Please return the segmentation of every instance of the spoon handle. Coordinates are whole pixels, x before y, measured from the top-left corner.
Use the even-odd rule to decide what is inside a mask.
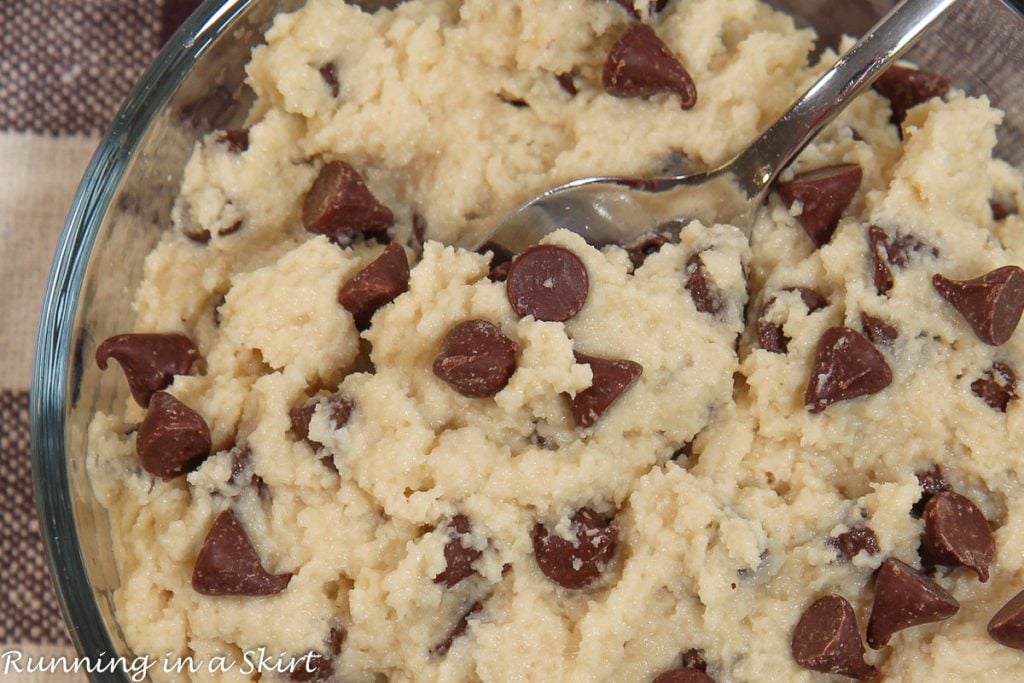
[[[781,171],[796,157],[821,129],[831,123],[850,101],[865,89],[892,63],[908,50],[926,30],[944,14],[957,0],[902,0],[827,71],[773,124],[747,149],[728,164],[750,198],[760,197]]]

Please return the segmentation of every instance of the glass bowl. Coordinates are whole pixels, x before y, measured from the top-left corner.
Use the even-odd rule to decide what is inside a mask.
[[[52,267],[41,316],[31,397],[34,485],[43,538],[60,605],[78,654],[92,659],[130,654],[114,616],[113,592],[119,586],[107,515],[93,494],[85,466],[87,427],[94,413],[125,399],[126,388],[114,372],[101,374],[92,360],[98,343],[110,335],[132,328],[131,299],[141,278],[144,258],[170,223],[170,212],[186,161],[196,141],[210,131],[241,124],[253,99],[244,82],[244,64],[276,13],[297,8],[303,0],[208,0],[176,33],[134,89],[99,146],[76,194]],[[997,154],[1017,165],[1024,163],[1024,58],[1018,37],[1024,33],[1024,0],[975,0],[961,3],[908,56],[926,68],[946,74],[971,94],[985,94],[1006,113]],[[836,46],[841,33],[858,34],[869,28],[896,1],[772,0],[773,4],[818,30],[821,46]],[[356,3],[370,11],[395,0],[361,0]],[[94,680],[129,680],[124,673],[94,674]]]

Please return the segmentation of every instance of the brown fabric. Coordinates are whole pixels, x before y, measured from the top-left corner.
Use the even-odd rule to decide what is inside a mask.
[[[31,368],[39,310],[54,251],[75,190],[101,135],[133,85],[180,23],[200,4],[199,0],[0,0],[0,293],[0,474],[0,652],[17,651],[27,657],[74,657],[47,571],[32,491],[28,405]],[[51,683],[86,680],[84,673],[17,673],[0,669],[0,680]]]

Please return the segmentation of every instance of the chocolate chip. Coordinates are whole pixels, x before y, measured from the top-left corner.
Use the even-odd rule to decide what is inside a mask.
[[[241,229],[243,225],[243,221],[239,220],[227,227],[219,229],[217,234],[222,237],[231,235],[237,232]]]
[[[931,497],[940,492],[953,490],[951,486],[944,478],[942,472],[941,467],[937,465],[933,465],[929,470],[917,472],[916,475],[922,490],[922,494],[919,500],[913,506],[911,512],[912,516],[919,518],[923,513],[924,508]]]
[[[989,622],[987,629],[991,637],[997,642],[1007,647],[1024,650],[1024,590],[1012,598],[1001,608],[996,613]]]
[[[187,374],[196,360],[200,357],[191,340],[182,334],[123,334],[110,337],[100,344],[95,354],[96,364],[104,371],[110,358],[117,360],[124,372],[132,395],[137,403],[143,407],[148,406],[152,394],[171,385],[175,375]]]
[[[864,662],[864,649],[853,608],[846,599],[838,595],[831,594],[819,599],[804,611],[793,632],[791,647],[794,660],[803,668],[822,673],[840,675],[862,680],[878,676],[878,670]]]
[[[481,556],[482,552],[471,546],[470,525],[468,518],[460,513],[452,518],[447,527],[446,532],[448,540],[444,548],[444,554],[446,562],[446,569],[434,577],[434,583],[441,584],[450,588],[476,572],[472,565]]]
[[[410,246],[417,254],[422,254],[423,249],[426,239],[426,234],[427,224],[425,219],[418,213],[414,213],[412,219],[412,230]]]
[[[989,579],[989,567],[995,555],[995,543],[993,533],[983,513],[971,500],[954,492],[939,492],[930,498],[924,509],[925,530],[923,540],[923,548],[930,563],[947,566],[963,566],[973,570],[982,583]]]
[[[364,330],[368,328],[374,313],[408,290],[410,273],[408,261],[404,250],[399,244],[388,244],[381,255],[345,283],[340,289],[338,295],[338,302],[353,315],[357,328]]]
[[[573,72],[565,72],[556,74],[556,80],[563,90],[571,96],[578,94],[578,89],[574,81],[576,71],[574,68]]]
[[[498,98],[503,102],[517,109],[529,108],[529,105],[527,101],[519,97],[503,93],[499,93]]]
[[[482,254],[491,253],[491,258],[488,276],[489,279],[496,282],[501,282],[506,280],[513,259],[515,255],[512,251],[494,242],[487,242],[476,252]]]
[[[959,603],[943,588],[908,565],[897,559],[889,558],[882,565],[877,575],[874,601],[867,629],[868,644],[876,650],[886,645],[894,633],[910,627],[943,620],[952,617],[959,609]]]
[[[328,652],[321,652],[313,651],[306,654],[293,670],[289,674],[289,679],[298,683],[307,683],[333,680],[334,673],[333,660],[341,652],[342,634],[338,628],[332,628],[327,639]]]
[[[136,438],[136,450],[143,468],[152,475],[168,480],[190,472],[200,465],[209,456],[212,445],[210,431],[207,424],[200,415],[170,394],[162,391],[153,394],[145,417],[139,427]]]
[[[537,320],[550,321],[566,321],[578,314],[585,304],[589,290],[588,274],[581,260],[568,249],[552,245],[535,245],[520,253],[513,261],[507,273],[506,290],[509,302],[519,316],[533,315]]]
[[[618,538],[618,529],[612,521],[585,507],[576,511],[571,517],[570,532],[572,536],[571,541],[553,533],[543,524],[537,523],[531,533],[536,561],[546,577],[563,588],[580,589],[588,586],[599,578],[614,555]]]
[[[704,672],[706,672],[707,664],[703,656],[703,651],[692,647],[681,655],[682,667],[694,669]]]
[[[802,206],[802,211],[798,219],[815,246],[819,248],[829,242],[843,213],[854,197],[860,185],[863,173],[859,165],[853,164],[841,164],[813,170],[798,174],[791,181],[778,183],[777,189],[785,204],[790,207],[798,200]]]
[[[881,353],[860,333],[845,327],[831,327],[824,333],[818,347],[805,395],[805,405],[810,412],[817,414],[833,403],[879,392],[891,383],[892,373]]]
[[[333,62],[328,62],[319,68],[318,72],[327,86],[332,98],[337,98],[340,92],[340,84],[337,75],[335,66]]]
[[[391,211],[380,203],[371,193],[359,173],[350,165],[342,161],[334,161],[324,165],[303,201],[302,219],[306,230],[312,233],[326,235],[341,243],[345,243],[357,234],[381,233],[394,223],[394,217]]]
[[[636,9],[633,0],[615,0],[618,4],[624,8],[635,18],[640,19],[640,14]],[[667,4],[668,0],[649,0],[649,10],[651,14],[662,11]]]
[[[985,371],[982,377],[972,382],[971,387],[973,393],[987,403],[990,407],[1005,413],[1009,402],[1017,398],[1016,389],[1016,377],[1014,371],[1006,364],[999,362],[994,362],[991,368]]]
[[[326,396],[315,396],[292,408],[289,412],[292,433],[298,438],[306,442],[315,450],[323,447],[323,445],[309,438],[308,432],[310,422],[318,406],[324,404],[328,412],[330,427],[335,430],[339,429],[347,424],[354,408],[354,402],[349,398],[339,393]]]
[[[442,343],[440,351],[433,364],[433,372],[463,396],[475,398],[492,397],[506,386],[516,368],[516,356],[518,345],[503,334],[497,326],[485,320],[469,320],[460,323],[449,331]]]
[[[723,307],[721,292],[711,279],[699,254],[694,254],[687,261],[685,272],[686,280],[684,286],[690,293],[692,301],[699,312],[715,316]]]
[[[892,345],[899,335],[898,329],[894,326],[887,323],[880,319],[863,312],[862,311],[860,316],[862,328],[866,337],[873,343],[877,345]]]
[[[918,104],[925,102],[936,96],[942,96],[947,92],[951,84],[949,78],[930,72],[893,65],[881,74],[874,83],[873,87],[890,101],[893,113],[893,121],[899,126],[905,119],[907,111]]]
[[[236,486],[243,487],[254,486],[260,494],[266,492],[266,485],[263,479],[254,473],[252,467],[252,451],[248,445],[236,445],[229,453],[231,457],[231,473],[230,482]]]
[[[681,63],[650,26],[634,22],[613,46],[605,61],[602,78],[605,91],[614,97],[648,97],[660,93],[674,93],[679,96],[681,108],[685,110],[693,107],[698,99],[694,82]]]
[[[625,247],[634,271],[642,266],[646,260],[648,256],[658,252],[664,245],[670,242],[667,236],[660,234],[650,234],[640,238],[631,244]]]
[[[246,129],[231,129],[220,133],[216,138],[217,143],[226,144],[228,152],[236,154],[246,151],[249,147],[249,131]]]
[[[442,641],[432,648],[431,654],[435,656],[444,656],[450,649],[456,639],[464,634],[467,630],[470,617],[482,610],[482,603],[476,601],[470,607],[460,618]]]
[[[701,670],[686,667],[682,667],[661,673],[651,683],[715,683],[714,679]]]
[[[264,569],[250,540],[234,513],[227,509],[217,516],[204,541],[195,563],[192,579],[193,589],[200,594],[213,596],[232,595],[263,596],[279,593],[285,589],[291,579],[292,573],[270,574]]]
[[[209,230],[200,227],[197,225],[195,226],[182,227],[182,231],[185,237],[191,241],[201,244],[207,244],[211,238],[211,234]]]
[[[776,299],[773,295],[765,301],[761,308],[757,325],[757,337],[762,348],[770,352],[783,354],[788,351],[788,338],[784,334],[781,326],[766,319],[766,313]],[[784,288],[782,291],[798,292],[810,314],[828,306],[828,300],[814,289],[797,286]]]
[[[953,281],[937,273],[932,279],[936,289],[967,321],[979,339],[988,344],[999,346],[1010,339],[1024,311],[1024,270],[1016,266],[1004,266],[974,279],[963,281]]]
[[[876,534],[871,528],[863,525],[858,525],[853,527],[848,531],[837,536],[828,538],[827,543],[835,549],[841,561],[848,562],[863,551],[870,555],[876,555],[879,551]]]
[[[589,365],[592,372],[592,384],[586,389],[579,392],[570,400],[572,412],[577,426],[583,428],[591,427],[608,409],[642,374],[642,366],[634,361],[598,358],[575,352],[576,363]]]
[[[869,242],[873,263],[873,278],[876,290],[880,294],[885,294],[891,290],[894,284],[894,280],[889,265],[905,268],[909,263],[910,252],[928,253],[933,257],[938,257],[938,250],[912,235],[907,234],[892,236],[879,226],[873,225],[869,227]]]
[[[1013,200],[1001,200],[993,199],[989,201],[994,221],[1000,221],[1010,216],[1018,214],[1018,208]]]

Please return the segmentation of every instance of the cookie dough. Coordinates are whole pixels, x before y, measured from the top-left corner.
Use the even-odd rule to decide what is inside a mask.
[[[815,35],[757,0],[515,0],[415,0],[371,14],[336,0],[310,0],[301,11],[279,16],[247,68],[257,99],[245,130],[212,133],[198,145],[186,169],[170,230],[149,257],[135,300],[136,334],[103,342],[96,359],[117,360],[128,376],[123,410],[93,418],[88,469],[108,512],[121,581],[115,597],[119,626],[136,654],[197,664],[193,674],[153,669],[154,680],[256,680],[251,653],[305,658],[311,671],[262,671],[263,680],[428,681],[813,681],[835,676],[912,680],[1024,678],[1024,605],[1010,600],[1024,588],[1024,467],[1012,448],[1024,432],[1015,375],[1024,365],[1024,333],[1014,332],[1024,302],[1022,174],[992,156],[1001,112],[932,75],[899,69],[861,97],[786,170],[752,229],[685,222],[637,244],[596,249],[564,230],[517,256],[467,250],[505,212],[543,189],[578,176],[654,174],[667,164],[721,162],[750,142],[832,61],[834,52],[809,62]],[[619,42],[639,22],[642,53],[677,63],[654,85]],[[209,669],[218,656],[234,665]]]

